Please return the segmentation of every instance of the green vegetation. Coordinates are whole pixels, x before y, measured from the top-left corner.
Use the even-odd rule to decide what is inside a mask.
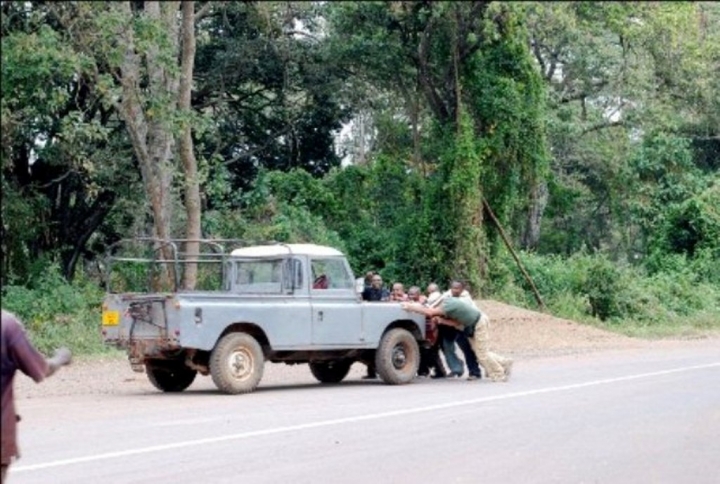
[[[550,311],[555,315],[633,336],[644,337],[659,337],[672,335],[695,336],[720,330],[720,285],[715,278],[700,276],[696,266],[708,263],[681,256],[667,257],[673,260],[672,265],[651,273],[645,267],[613,263],[604,256],[578,253],[568,258],[524,253],[522,257]],[[505,255],[503,262],[512,281],[504,286],[496,297],[531,309],[535,305],[509,255]]]
[[[44,350],[70,339],[80,352],[101,352],[98,330],[102,257],[109,245],[124,237],[164,235],[322,243],[345,250],[356,273],[379,269],[386,280],[419,284],[459,277],[468,280],[476,295],[536,308],[534,299],[489,213],[493,211],[553,314],[633,335],[695,334],[720,329],[720,6],[714,2],[182,2],[192,17],[173,11],[173,2],[9,2],[1,3],[2,80],[0,84],[2,223],[0,274],[4,308],[16,311]],[[187,285],[217,284],[212,276],[199,271]],[[128,268],[126,277],[145,277]]]
[[[58,266],[49,266],[44,274],[24,286],[13,285],[3,286],[3,308],[16,314],[24,323],[30,337],[39,350],[48,355],[61,346],[68,346],[75,354],[88,355],[111,353],[115,353],[103,344],[100,337],[100,308],[103,292],[96,284],[86,280],[77,280],[71,285],[61,275]]]

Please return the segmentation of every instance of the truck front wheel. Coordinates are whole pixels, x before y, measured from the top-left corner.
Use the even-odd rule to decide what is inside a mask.
[[[323,383],[339,383],[346,377],[350,369],[352,361],[347,360],[336,360],[332,361],[312,361],[309,363],[310,369],[314,377],[319,381]]]
[[[210,362],[210,372],[213,380],[218,389],[229,394],[247,393],[253,391],[258,385],[262,377],[264,369],[264,357],[262,349],[257,340],[248,334],[242,333],[229,333],[220,339],[211,353]]]
[[[149,380],[153,386],[162,391],[167,392],[181,392],[188,388],[192,383],[197,375],[197,371],[189,368],[182,362],[148,362],[146,365],[146,372]]]
[[[413,335],[407,330],[400,328],[396,328],[387,332],[382,338],[376,354],[376,370],[381,379],[386,383],[395,385],[408,383],[412,381],[416,375],[419,366],[420,358],[420,353],[418,344]]]

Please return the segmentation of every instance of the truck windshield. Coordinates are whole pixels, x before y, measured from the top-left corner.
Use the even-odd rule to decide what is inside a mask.
[[[354,289],[354,281],[343,258],[318,258],[312,260],[313,289]]]

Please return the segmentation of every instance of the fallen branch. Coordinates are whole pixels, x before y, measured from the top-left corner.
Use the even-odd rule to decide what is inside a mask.
[[[526,280],[530,285],[533,291],[535,298],[543,312],[549,312],[542,299],[532,279],[525,269],[513,248],[505,232],[485,198],[483,196],[483,204],[488,213],[498,229],[502,239],[509,250],[511,254]]]

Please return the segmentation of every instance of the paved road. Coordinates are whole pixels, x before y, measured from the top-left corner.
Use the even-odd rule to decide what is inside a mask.
[[[216,394],[209,379],[198,380],[187,392],[175,396],[144,390],[131,394],[40,398],[21,401],[23,458],[10,468],[10,484],[114,483],[361,483],[720,483],[720,348],[716,343],[664,349],[631,350],[518,361],[510,383],[423,380],[398,388],[355,378],[335,386],[322,386],[306,378],[292,384],[267,383],[251,395],[231,396]]]

